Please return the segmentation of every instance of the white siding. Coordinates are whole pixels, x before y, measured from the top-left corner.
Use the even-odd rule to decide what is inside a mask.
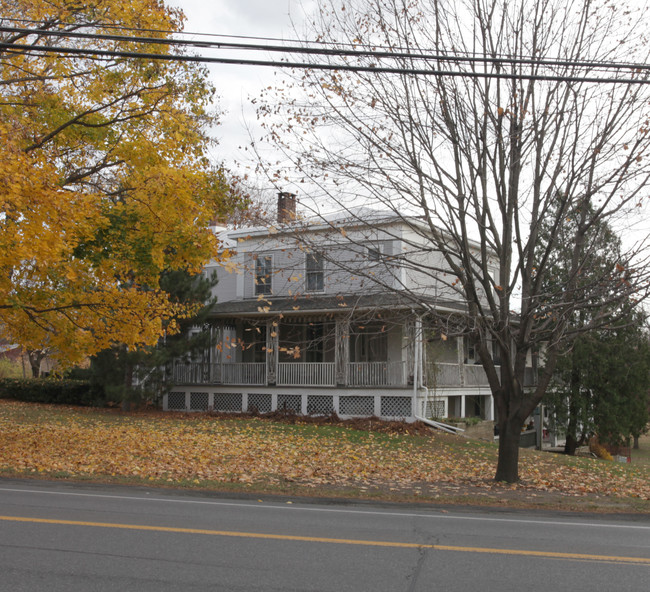
[[[306,254],[312,250],[323,254],[324,262],[323,295],[381,293],[402,289],[445,300],[463,300],[455,276],[450,272],[442,254],[432,249],[432,243],[402,223],[396,222],[385,228],[351,229],[343,233],[332,230],[321,230],[307,235],[308,239],[298,239],[293,235],[278,233],[261,236],[242,236],[236,245],[238,273],[229,273],[223,268],[219,268],[219,284],[215,291],[220,302],[236,299],[255,299],[255,255],[273,257],[272,292],[271,297],[305,296],[306,292]]]

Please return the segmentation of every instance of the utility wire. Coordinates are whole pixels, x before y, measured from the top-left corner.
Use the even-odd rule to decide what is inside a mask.
[[[650,65],[638,63],[626,63],[603,61],[540,59],[529,57],[496,57],[440,53],[417,52],[407,51],[345,50],[334,48],[309,47],[308,45],[273,45],[257,43],[240,43],[221,41],[203,41],[150,37],[140,37],[50,30],[0,26],[0,31],[30,35],[61,37],[82,39],[163,45],[182,47],[273,52],[277,53],[298,54],[343,57],[367,57],[379,59],[400,59],[434,61],[441,62],[509,65],[513,64],[541,66],[568,67],[611,70],[627,69],[635,72],[650,71]]]
[[[290,39],[274,37],[259,37],[240,35],[209,33],[139,28],[107,23],[102,23],[100,28],[140,33],[149,33],[169,35],[180,35],[196,37],[250,40],[258,42],[263,41],[300,44],[301,49],[307,46],[328,46],[334,48],[354,48],[356,54],[361,47],[373,47],[370,51],[374,52],[378,49],[387,52],[393,55],[397,52],[410,52],[412,48],[401,46],[361,43],[360,41],[348,42],[318,40]],[[555,60],[558,64],[563,65],[579,63],[599,65],[608,64],[614,67],[647,68],[647,63],[625,63],[608,61],[584,62]],[[464,51],[455,50],[454,57],[467,57],[484,60],[486,56],[480,56],[468,50]],[[40,25],[38,21],[24,19],[6,18],[0,16],[0,22],[4,21]],[[493,59],[516,59],[505,54],[493,53]],[[539,59],[529,55],[518,59],[529,60],[533,63],[539,63]],[[77,25],[79,28],[88,27],[95,28],[97,24],[89,23]],[[40,28],[35,30],[41,32],[47,29]]]
[[[22,53],[29,52],[68,54],[64,57],[72,57],[70,54],[92,56],[133,58],[166,61],[258,66],[312,70],[344,71],[357,72],[387,73],[403,75],[413,75],[474,78],[528,80],[561,82],[627,84],[646,84],[650,82],[649,78],[608,78],[600,77],[506,73],[443,70],[430,68],[425,69],[373,66],[358,66],[343,64],[332,64],[263,60],[251,60],[232,58],[218,58],[214,57],[148,53],[111,50],[105,50],[50,46],[27,46],[19,44],[0,43],[0,48],[12,51],[18,50]]]
[[[105,49],[34,45],[0,42],[0,48],[10,51],[64,54],[66,58],[75,55],[134,58],[166,61],[210,63],[316,70],[386,73],[394,74],[499,79],[533,80],[559,82],[584,82],[622,84],[646,84],[650,81],[647,77],[611,78],[592,76],[576,76],[454,70],[435,68],[417,68],[325,63],[293,62],[282,60],[263,60],[227,58],[179,54],[166,54]],[[552,61],[547,64],[530,59],[447,56],[408,53],[399,55],[407,58],[426,61],[469,62],[473,64],[495,63],[558,66],[577,68],[599,68],[605,70],[633,69],[634,73],[650,71],[650,66],[638,64],[625,64],[597,62],[562,62]],[[394,58],[395,54],[388,52],[366,52],[296,47],[271,46],[259,44],[246,44],[217,42],[206,46],[221,49],[244,49],[258,51],[272,51],[288,53],[304,53],[324,56],[347,57]],[[177,40],[90,34],[74,32],[57,32],[0,26],[0,31],[31,35],[47,34],[107,41],[123,41],[174,45],[193,44],[205,48],[206,43]]]
[[[138,33],[147,33],[171,35],[180,35],[192,37],[220,38],[278,42],[307,43],[306,41],[298,39],[290,39],[275,37],[265,37],[241,35],[183,31],[179,31],[163,29],[152,29],[132,27],[128,27],[121,25],[106,23],[101,23],[101,29],[133,32]],[[329,45],[345,47],[357,47],[358,44],[337,42],[330,42],[322,40],[315,40],[307,42],[313,45]],[[25,19],[9,18],[0,16],[0,21],[28,24],[38,26],[42,24],[38,21]],[[77,25],[81,28],[86,27],[97,27],[93,24]]]

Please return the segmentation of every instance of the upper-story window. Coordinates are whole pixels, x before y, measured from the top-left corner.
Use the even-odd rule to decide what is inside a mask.
[[[381,260],[382,256],[382,250],[381,245],[377,244],[378,245],[371,245],[366,247],[366,256],[367,260],[373,262],[377,262]]]
[[[270,295],[272,292],[272,275],[273,271],[272,256],[258,256],[255,261],[255,295]]]
[[[308,253],[306,256],[306,292],[324,292],[324,262],[323,257],[315,253]]]

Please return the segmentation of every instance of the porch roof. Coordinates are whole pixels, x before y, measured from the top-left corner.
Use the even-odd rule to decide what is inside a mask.
[[[217,304],[210,315],[215,318],[231,317],[235,315],[256,316],[274,316],[280,314],[285,316],[309,313],[340,313],[378,309],[404,310],[415,309],[423,311],[432,310],[462,312],[466,309],[461,302],[451,301],[422,296],[418,298],[418,302],[412,301],[407,297],[400,294],[390,293],[377,293],[373,294],[321,295],[305,295],[298,297],[270,297],[266,296],[262,299],[235,300]]]

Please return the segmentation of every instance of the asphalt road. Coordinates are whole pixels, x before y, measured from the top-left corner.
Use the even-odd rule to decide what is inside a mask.
[[[650,516],[623,517],[471,510],[450,507],[309,503],[286,500],[237,500],[203,494],[164,490],[0,479],[0,592],[184,591],[207,590],[224,591],[475,591],[647,591],[650,580]]]

